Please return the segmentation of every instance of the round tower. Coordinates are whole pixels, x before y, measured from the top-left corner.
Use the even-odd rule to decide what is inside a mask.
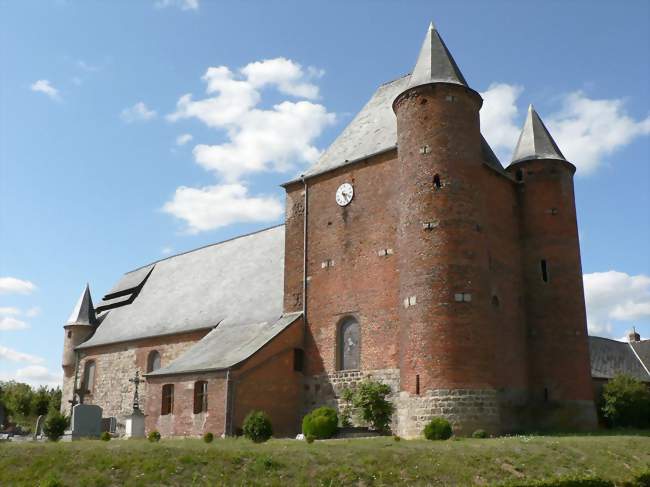
[[[397,248],[400,283],[400,370],[402,391],[398,411],[399,433],[410,437],[419,434],[428,417],[442,415],[451,420],[457,433],[471,433],[476,427],[495,432],[499,429],[496,393],[494,389],[494,335],[491,331],[488,261],[484,258],[483,217],[479,196],[482,158],[479,113],[482,103],[480,95],[469,87],[435,28],[431,24],[408,86],[392,103],[397,122],[400,197]]]
[[[64,342],[62,362],[62,366],[65,378],[70,378],[74,376],[76,363],[75,348],[89,338],[95,330],[96,320],[95,312],[88,283],[87,284],[69,318],[64,326]]]
[[[573,181],[575,166],[566,160],[531,104],[511,163],[507,170],[519,183],[518,190],[523,248],[523,265],[530,376],[530,394],[533,422],[538,427],[554,429],[569,428],[593,428],[597,425],[593,396],[583,283]]]

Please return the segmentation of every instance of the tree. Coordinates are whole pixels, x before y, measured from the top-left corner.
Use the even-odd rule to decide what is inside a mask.
[[[3,389],[3,401],[8,411],[13,415],[29,416],[31,410],[33,393],[31,387],[26,384],[10,381],[5,383]]]
[[[603,401],[601,409],[605,418],[609,421],[610,425],[614,427],[633,427],[644,428],[650,426],[650,389],[640,381],[629,376],[625,375],[618,375],[604,386],[603,391]]]
[[[48,390],[46,386],[40,386],[37,391],[32,394],[31,403],[30,407],[31,411],[34,415],[46,415],[50,407],[51,396],[53,391]]]

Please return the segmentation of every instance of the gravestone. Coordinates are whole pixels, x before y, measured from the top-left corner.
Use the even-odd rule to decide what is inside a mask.
[[[90,437],[99,437],[101,432],[102,408],[96,405],[76,404],[73,409],[71,424],[71,439]]]
[[[39,415],[37,419],[36,425],[34,430],[33,437],[31,437],[35,440],[42,436],[43,432],[43,426],[45,418],[45,416],[43,415]]]

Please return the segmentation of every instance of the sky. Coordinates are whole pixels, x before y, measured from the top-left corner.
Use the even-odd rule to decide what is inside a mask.
[[[482,130],[504,165],[508,164],[529,103],[533,103],[567,158],[577,166],[575,185],[589,333],[621,340],[634,325],[643,338],[650,338],[650,30],[650,3],[644,0],[621,3],[598,1],[432,1],[403,3],[396,1],[241,1],[178,0],[52,1],[0,0],[0,379],[53,386],[60,382],[63,327],[87,281],[97,303],[123,273],[163,257],[283,222],[284,193],[279,185],[306,170],[351,120],[379,85],[411,71],[430,20],[434,22],[471,87],[483,94]]]

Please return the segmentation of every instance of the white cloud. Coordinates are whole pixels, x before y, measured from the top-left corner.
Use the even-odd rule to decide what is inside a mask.
[[[504,163],[509,160],[522,127],[516,123],[519,114],[516,102],[523,90],[523,87],[501,83],[493,83],[481,95],[485,101],[480,111],[481,131],[493,149],[497,153]]]
[[[217,185],[200,188],[178,187],[173,199],[164,205],[163,210],[168,213],[187,222],[189,233],[194,233],[226,226],[236,222],[263,222],[276,220],[284,212],[282,203],[273,197],[263,196],[249,197],[245,186],[235,183],[236,184]]]
[[[85,71],[90,72],[96,72],[100,70],[101,69],[99,66],[95,66],[87,63],[83,60],[78,60],[76,64],[78,67]]]
[[[154,4],[156,8],[165,8],[173,6],[178,7],[182,10],[198,10],[200,5],[199,0],[159,0]]]
[[[591,99],[579,90],[562,96],[560,110],[540,115],[566,158],[578,167],[578,174],[589,174],[603,164],[608,156],[632,142],[637,137],[650,134],[650,116],[638,121],[627,115],[623,99]],[[494,83],[482,95],[485,101],[481,113],[481,123],[483,134],[506,165],[510,160],[523,123],[519,116],[517,101],[523,90],[522,87],[501,83]]]
[[[630,143],[636,137],[650,134],[650,115],[641,121],[636,121],[627,115],[624,108],[624,101],[620,99],[591,99],[579,90],[564,97],[562,109],[556,113],[550,114],[547,125],[566,158],[573,162],[584,174],[592,172],[602,163],[607,156]]]
[[[14,362],[24,362],[34,364],[40,364],[44,362],[44,358],[16,351],[7,347],[0,345],[0,361],[2,360]]]
[[[19,315],[21,314],[21,310],[17,308],[13,307],[0,307],[0,315],[6,316],[9,315]]]
[[[173,200],[165,205],[164,210],[186,221],[191,232],[213,229],[239,221],[269,221],[278,218],[282,212],[280,203],[274,198],[250,196],[242,180],[249,175],[262,172],[287,172],[302,164],[314,162],[321,152],[313,143],[326,127],[335,122],[335,116],[322,105],[308,100],[282,101],[267,109],[257,107],[262,100],[261,88],[274,88],[281,93],[301,98],[318,98],[318,87],[309,81],[324,75],[322,71],[312,68],[303,69],[301,65],[285,58],[277,58],[248,64],[236,74],[225,66],[209,67],[202,79],[206,84],[207,99],[194,100],[191,94],[185,94],[178,100],[175,112],[168,115],[167,119],[172,122],[189,118],[197,118],[209,127],[223,131],[229,140],[217,145],[199,144],[192,149],[195,161],[204,168],[213,172],[220,181],[217,185],[200,188],[178,187]],[[214,201],[223,202],[219,207]]]
[[[120,116],[124,122],[129,123],[140,121],[147,121],[155,118],[157,114],[155,110],[151,110],[144,104],[146,103],[140,101],[131,107],[123,109]]]
[[[43,80],[38,80],[31,85],[30,88],[33,91],[42,93],[46,95],[50,98],[54,100],[60,100],[60,95],[58,90],[51,84],[49,80],[41,79]]]
[[[164,255],[169,255],[173,252],[173,248],[168,246],[166,246],[161,249],[161,254]]]
[[[319,97],[319,87],[307,81],[305,78],[322,76],[322,72],[313,71],[313,68],[307,72],[304,71],[301,65],[285,58],[278,58],[251,63],[244,67],[241,71],[247,78],[248,82],[255,88],[259,88],[269,85],[277,86],[278,90],[283,93],[302,98],[315,99]]]
[[[0,317],[0,331],[12,331],[28,329],[29,325],[25,322],[10,316]]]
[[[636,321],[650,318],[650,277],[642,274],[632,276],[622,272],[611,270],[583,275],[587,311],[588,325],[590,333],[610,335],[613,328],[613,321],[623,321],[632,323]]]
[[[183,135],[179,135],[176,139],[176,145],[181,146],[182,146],[189,142],[194,138],[191,134],[181,134]]]
[[[60,387],[62,382],[62,378],[60,374],[54,373],[44,366],[40,365],[31,365],[18,369],[13,376],[15,381],[29,384],[33,386],[40,386],[42,385],[50,387]]]
[[[8,294],[12,293],[19,294],[30,294],[37,288],[32,282],[12,277],[0,277],[0,294]]]

